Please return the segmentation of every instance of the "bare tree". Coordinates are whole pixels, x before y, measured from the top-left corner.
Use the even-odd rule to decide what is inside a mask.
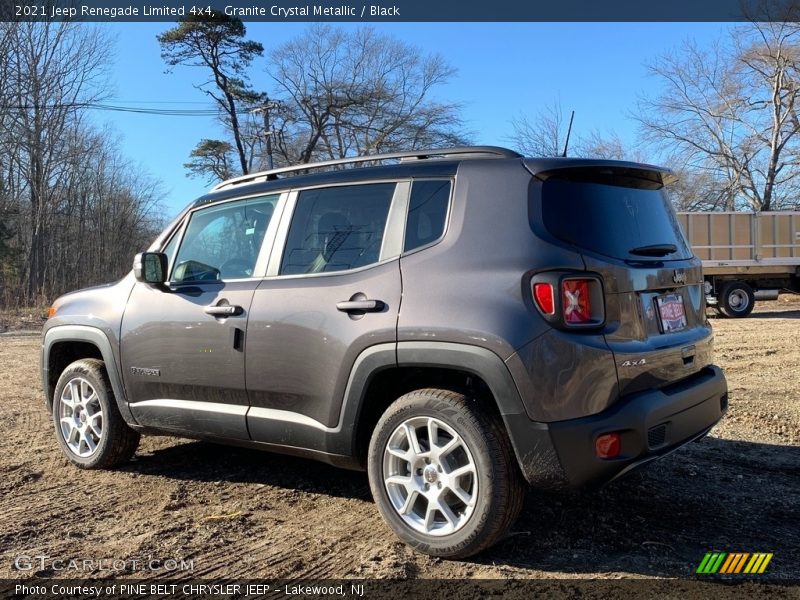
[[[317,25],[271,52],[268,70],[275,82],[282,105],[273,117],[279,156],[285,163],[305,163],[314,159],[333,158],[404,149],[460,144],[464,141],[458,105],[433,101],[432,92],[453,77],[455,71],[439,56],[425,56],[419,49],[367,27],[350,32],[329,26]]]
[[[555,100],[533,116],[521,114],[512,119],[512,125],[514,132],[508,139],[523,155],[536,157],[554,157],[563,155],[569,121],[564,119],[564,113],[560,102]]]
[[[663,57],[650,66],[651,71],[664,85],[659,97],[641,100],[637,117],[648,140],[668,152],[673,162],[707,174],[703,180],[714,188],[705,196],[716,197],[721,207],[730,210],[742,206],[752,210],[770,210],[783,207],[795,195],[799,183],[800,123],[797,112],[800,89],[800,28],[794,23],[752,23],[734,31],[731,36],[706,49],[687,42],[677,51]]]
[[[263,47],[260,43],[245,39],[246,29],[241,20],[216,12],[211,16],[188,17],[175,27],[158,36],[162,51],[162,57],[169,66],[179,65],[200,67],[211,70],[211,79],[198,87],[214,100],[221,112],[223,124],[231,133],[238,156],[239,166],[243,175],[250,171],[250,160],[247,149],[247,143],[243,135],[242,106],[252,106],[262,102],[263,95],[255,91],[248,83],[247,70],[254,58],[263,55]],[[207,155],[209,148],[198,147],[195,151]],[[194,169],[199,175],[208,173]]]
[[[67,154],[64,147],[67,131],[80,117],[81,107],[97,101],[105,95],[105,64],[108,54],[108,42],[99,28],[89,28],[70,23],[44,23],[14,23],[12,38],[14,51],[11,55],[10,73],[13,108],[7,115],[7,125],[19,149],[17,157],[20,176],[26,186],[30,203],[28,253],[23,275],[26,297],[31,299],[41,292],[45,272],[50,266],[44,257],[51,209],[56,199],[53,193],[57,181],[64,176]]]
[[[513,134],[507,139],[518,151],[527,156],[546,157],[558,157],[563,155],[565,148],[569,149],[567,155],[576,157],[647,162],[648,158],[640,147],[624,143],[620,137],[613,131],[605,133],[595,129],[585,133],[582,128],[580,115],[576,115],[572,130],[569,132],[569,119],[564,117],[566,113],[559,101],[555,100],[533,116],[521,114],[511,120]],[[567,148],[567,137],[569,133],[569,143]]]
[[[86,123],[87,105],[100,101],[107,88],[105,66],[112,47],[101,30],[91,25],[69,23],[0,23],[0,162],[0,305],[40,304],[65,291],[111,279],[128,271],[133,252],[144,247],[158,225],[158,186],[121,158],[108,131],[96,131]]]

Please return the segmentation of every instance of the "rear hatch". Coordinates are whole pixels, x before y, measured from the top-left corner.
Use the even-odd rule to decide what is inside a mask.
[[[605,163],[569,168],[560,168],[534,174],[541,180],[541,226],[540,235],[550,236],[555,243],[569,246],[581,254],[587,271],[598,274],[602,281],[606,317],[603,332],[607,344],[614,354],[621,395],[667,385],[693,375],[711,362],[711,332],[706,319],[701,266],[686,240],[663,186],[672,175],[667,171],[624,163]]]

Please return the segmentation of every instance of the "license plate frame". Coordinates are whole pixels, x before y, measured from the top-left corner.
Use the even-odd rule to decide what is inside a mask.
[[[670,293],[655,297],[656,310],[659,317],[659,322],[662,333],[670,333],[680,331],[687,327],[687,321],[685,308],[682,295],[675,293]]]

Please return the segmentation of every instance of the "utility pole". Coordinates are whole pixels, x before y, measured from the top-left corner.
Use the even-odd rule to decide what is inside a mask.
[[[282,102],[275,100],[271,100],[266,96],[265,102],[262,106],[252,110],[251,113],[261,113],[263,114],[266,139],[266,146],[268,162],[268,167],[271,171],[274,168],[272,142],[272,136],[274,132],[271,130],[270,119],[270,111],[279,108]]]

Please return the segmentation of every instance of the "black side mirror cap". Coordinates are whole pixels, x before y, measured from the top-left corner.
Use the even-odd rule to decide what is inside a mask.
[[[156,285],[165,283],[167,279],[168,261],[166,254],[155,252],[144,252],[136,255],[133,264],[133,270],[136,280],[144,283]]]

